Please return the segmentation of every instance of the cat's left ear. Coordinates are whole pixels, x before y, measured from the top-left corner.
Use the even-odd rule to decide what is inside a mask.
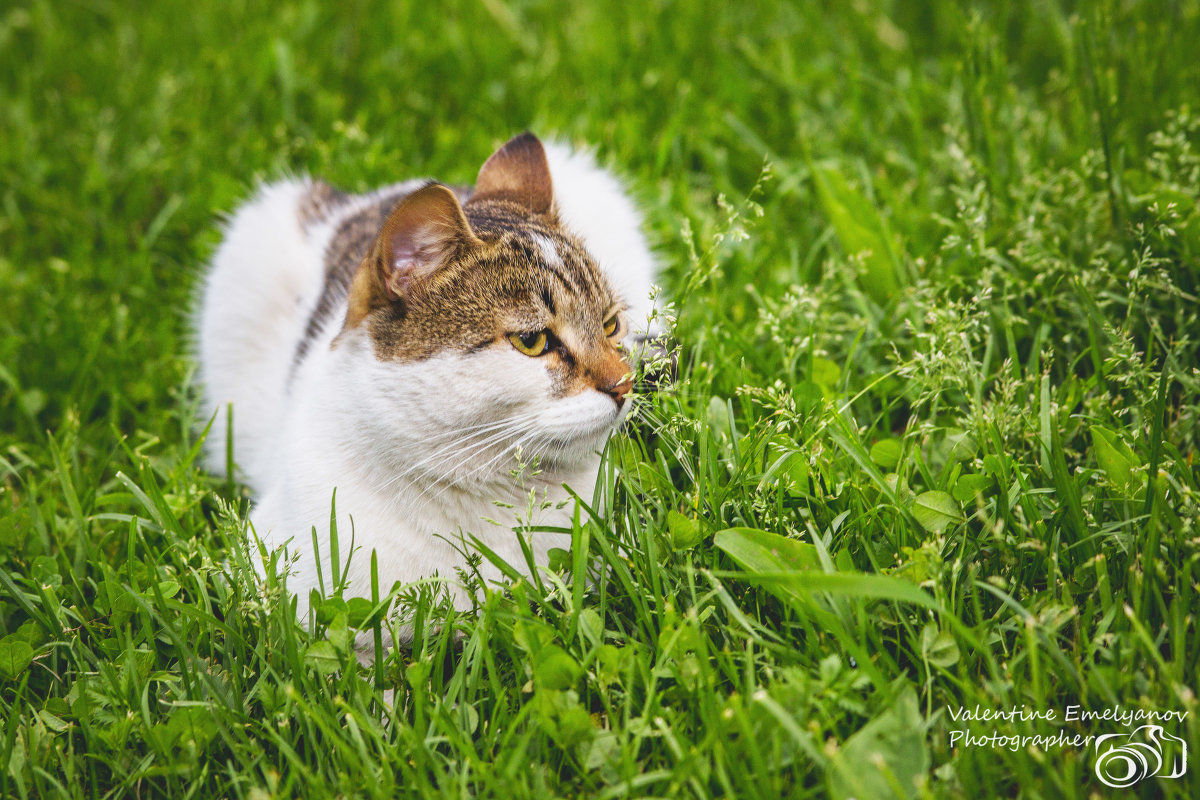
[[[368,255],[356,272],[351,285],[346,327],[353,327],[376,308],[405,301],[419,284],[456,256],[478,243],[453,192],[441,184],[431,184],[414,192],[399,202],[387,218]]]
[[[410,285],[432,274],[461,250],[477,242],[455,194],[444,185],[430,184],[408,196],[395,207],[384,224],[374,246],[373,258],[389,300],[403,299],[410,290]]]
[[[537,214],[552,215],[554,207],[553,189],[549,167],[544,148],[538,138],[528,131],[513,138],[493,154],[485,163],[479,173],[472,201],[501,199],[514,202]]]

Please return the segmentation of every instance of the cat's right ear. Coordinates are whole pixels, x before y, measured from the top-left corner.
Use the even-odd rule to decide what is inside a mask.
[[[471,202],[492,199],[501,199],[514,202],[538,214],[553,215],[554,203],[553,185],[548,162],[543,145],[537,137],[527,131],[511,139],[491,156],[480,170]]]
[[[431,184],[414,192],[398,203],[385,222],[369,254],[356,273],[351,286],[346,328],[356,325],[374,309],[406,300],[417,285],[464,250],[478,243],[453,192],[441,184]]]

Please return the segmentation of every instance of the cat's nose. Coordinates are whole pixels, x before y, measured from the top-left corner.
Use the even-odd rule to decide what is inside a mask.
[[[592,385],[599,391],[609,395],[616,402],[618,409],[622,406],[626,397],[633,388],[630,364],[625,360],[622,352],[616,348],[608,348],[592,364],[588,371],[592,379]]]
[[[623,405],[625,399],[631,390],[633,386],[632,380],[626,375],[617,382],[602,389],[602,391],[612,397],[619,408]]]

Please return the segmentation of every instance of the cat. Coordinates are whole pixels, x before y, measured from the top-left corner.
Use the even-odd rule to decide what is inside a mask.
[[[528,536],[535,564],[544,565],[551,547],[569,547],[569,534],[514,531],[524,524],[569,527],[573,510],[563,483],[587,500],[593,495],[602,447],[632,406],[629,349],[654,332],[652,289],[658,267],[641,229],[640,215],[621,183],[585,153],[542,142],[526,131],[487,158],[472,189],[413,179],[361,195],[346,194],[321,181],[303,178],[267,184],[232,216],[205,280],[195,323],[203,422],[212,423],[205,444],[205,464],[216,474],[226,473],[227,420],[231,417],[237,477],[252,489],[252,555],[284,547],[292,560],[288,584],[304,617],[312,589],[333,584],[329,520],[335,507],[341,566],[348,562],[346,596],[371,596],[370,553],[376,553],[381,589],[440,574],[457,607],[470,608],[470,595],[455,579],[468,536],[473,536],[513,566],[529,574],[519,535]],[[479,573],[487,581],[502,573],[484,558]]]

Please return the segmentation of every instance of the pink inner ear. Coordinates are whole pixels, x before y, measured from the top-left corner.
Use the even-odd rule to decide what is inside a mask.
[[[392,265],[393,271],[404,272],[411,272],[419,268],[422,258],[418,248],[409,240],[398,236],[391,239],[391,246]]]
[[[390,275],[387,281],[387,286],[389,297],[395,300],[407,293],[414,274],[420,265],[415,258],[409,257],[394,258]]]
[[[399,231],[389,239],[391,249],[391,270],[387,280],[387,287],[394,300],[407,292],[412,281],[434,271],[439,261],[439,254],[435,246],[420,246],[416,240],[421,231],[412,229]]]

